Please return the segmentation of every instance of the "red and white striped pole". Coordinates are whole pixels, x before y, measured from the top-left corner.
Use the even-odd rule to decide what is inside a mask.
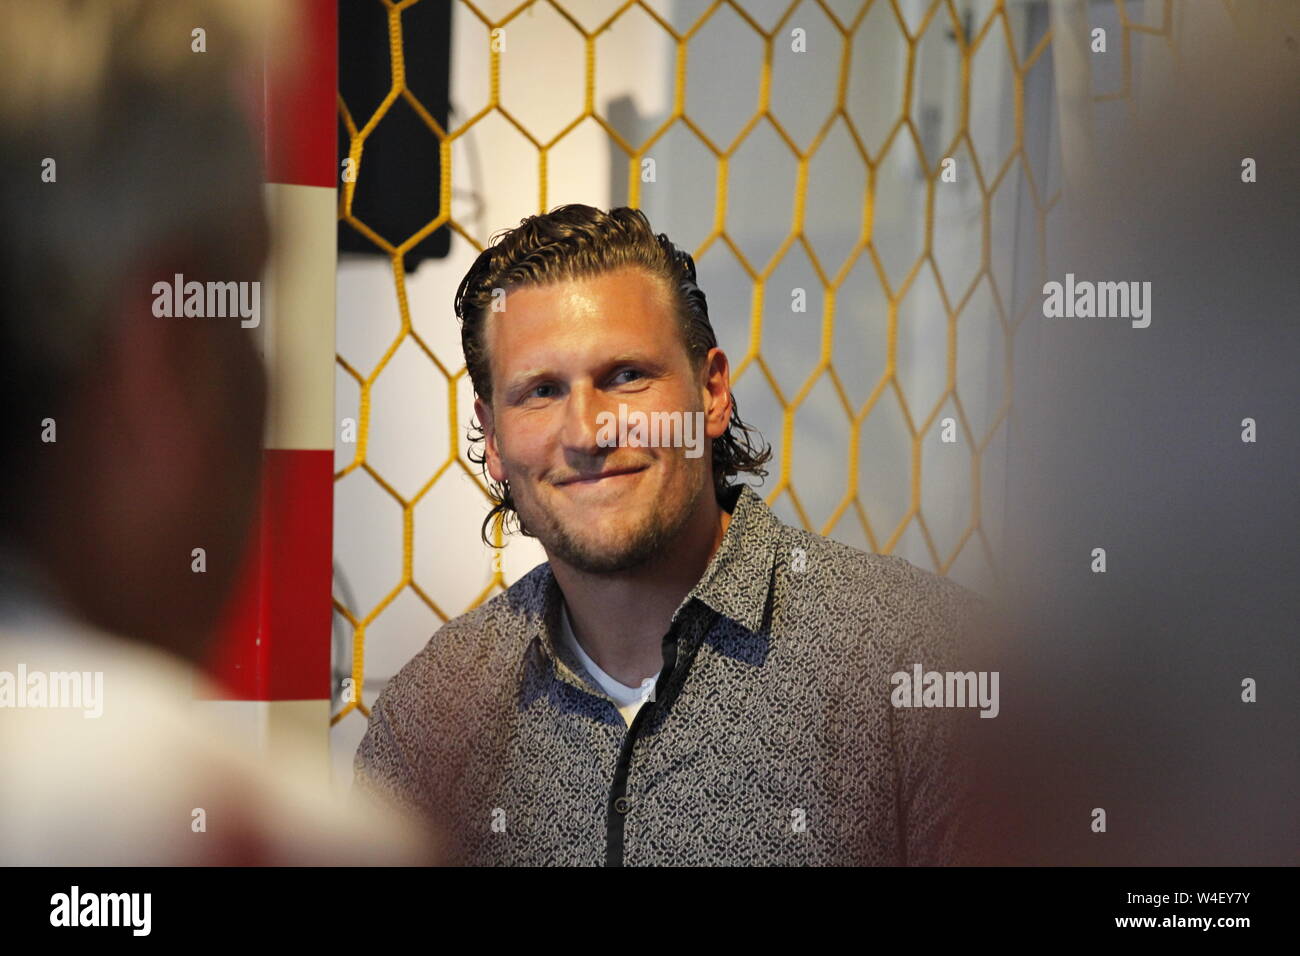
[[[208,702],[223,732],[250,749],[273,752],[284,730],[306,735],[324,772],[328,769],[331,647],[336,245],[337,225],[337,0],[295,0],[298,14],[291,65],[276,62],[282,51],[268,49],[262,110],[266,170],[265,197],[273,240],[262,287],[262,321],[257,331],[270,385],[259,513],[243,575],[209,667],[223,700]]]

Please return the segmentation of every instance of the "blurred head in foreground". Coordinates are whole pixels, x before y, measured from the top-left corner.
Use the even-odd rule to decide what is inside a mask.
[[[0,5],[0,206],[6,224],[0,238],[0,384],[7,413],[6,466],[0,474],[0,539],[12,566],[21,555],[24,575],[38,574],[52,597],[89,622],[195,659],[229,591],[248,530],[256,487],[265,385],[253,335],[237,318],[155,317],[153,284],[179,273],[191,280],[250,281],[258,279],[267,244],[258,158],[236,84],[256,76],[262,31],[268,26],[257,2],[6,2]],[[196,545],[206,548],[208,573],[192,574],[188,556]],[[206,53],[193,52],[190,32],[200,23],[207,32]]]
[[[258,281],[268,244],[258,153],[245,103],[257,102],[263,47],[277,28],[266,15],[283,7],[254,0],[0,0],[0,343],[0,381],[6,413],[5,465],[0,476],[0,862],[34,864],[306,863],[391,862],[422,859],[418,842],[378,821],[345,814],[288,732],[273,767],[224,741],[195,709],[193,663],[202,657],[241,564],[256,500],[266,388],[252,321],[156,309],[159,291],[174,279],[244,289]],[[191,551],[206,549],[206,573],[193,573]]]
[[[983,825],[977,863],[1101,865],[1294,865],[1300,840],[1293,798],[1300,784],[1294,705],[1300,686],[1295,640],[1300,572],[1296,370],[1300,357],[1295,251],[1300,243],[1300,123],[1300,6],[1260,2],[1183,52],[1182,69],[1136,118],[1098,136],[1097,158],[1065,196],[1047,279],[1150,284],[1145,328],[1126,317],[1049,317],[1031,311],[1017,335],[1016,424],[1008,544],[1010,589],[1019,624],[976,665],[1002,671],[1003,707],[997,720],[973,721],[967,743]],[[1210,4],[1187,4],[1182,14],[1213,13]]]

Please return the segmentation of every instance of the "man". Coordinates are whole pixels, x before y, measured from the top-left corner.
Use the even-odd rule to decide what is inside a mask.
[[[450,860],[474,864],[920,864],[950,862],[957,848],[959,795],[951,786],[948,718],[891,706],[891,674],[943,666],[965,620],[969,593],[896,557],[867,554],[781,523],[751,487],[729,481],[741,472],[761,475],[768,452],[755,450],[729,390],[729,361],[717,345],[692,261],[635,210],[568,205],[526,220],[479,256],[457,290],[456,307],[496,504],[487,520],[517,520],[521,532],[538,537],[549,559],[491,601],[446,625],[380,694],[355,762],[359,786],[432,819],[449,838]],[[702,434],[712,454],[697,454]]]
[[[328,793],[328,779],[299,765],[289,739],[274,768],[224,741],[196,712],[193,691],[204,683],[199,670],[244,554],[257,491],[266,384],[255,344],[239,319],[157,316],[153,284],[179,273],[197,280],[256,282],[266,249],[260,170],[236,83],[259,65],[265,12],[257,2],[4,2],[0,49],[0,274],[0,378],[8,426],[0,505],[0,865],[126,865],[393,862],[421,859],[407,832],[347,814]],[[211,49],[197,54],[190,43],[196,24],[206,29]],[[194,573],[192,548],[206,550],[206,572]]]

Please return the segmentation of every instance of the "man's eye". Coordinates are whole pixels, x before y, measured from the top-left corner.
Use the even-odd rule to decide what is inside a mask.
[[[613,382],[617,384],[625,383],[636,379],[642,377],[642,373],[638,369],[628,368],[620,371],[614,377]],[[624,376],[630,376],[633,378],[624,378]]]
[[[552,384],[541,384],[533,388],[530,393],[530,397],[535,397],[544,398],[553,397],[555,386]]]

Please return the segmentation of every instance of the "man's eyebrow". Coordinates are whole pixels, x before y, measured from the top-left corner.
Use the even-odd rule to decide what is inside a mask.
[[[554,372],[545,368],[537,368],[523,371],[513,376],[505,382],[504,391],[507,400],[513,399],[518,391],[541,379],[554,375]]]
[[[598,376],[607,375],[621,367],[628,366],[636,366],[654,375],[664,375],[669,367],[669,363],[662,358],[643,351],[629,351],[615,355],[600,363],[598,370]]]

